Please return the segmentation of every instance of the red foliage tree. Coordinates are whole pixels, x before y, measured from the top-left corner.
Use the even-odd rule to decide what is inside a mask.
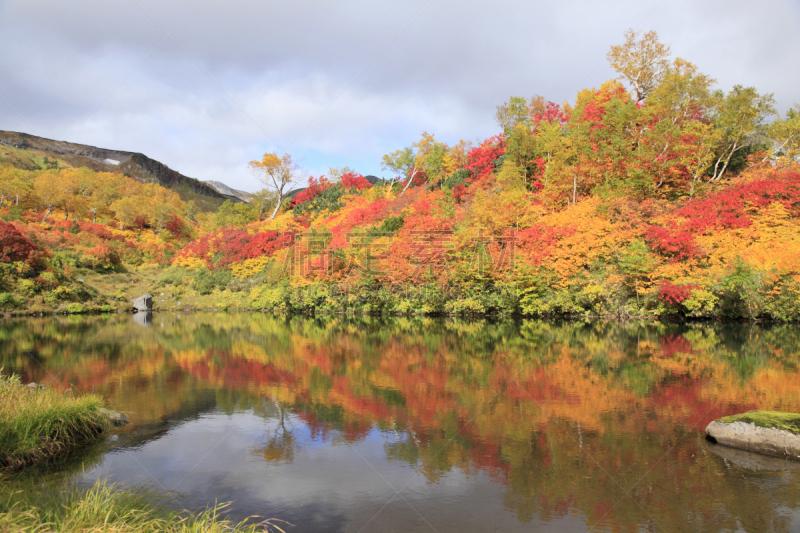
[[[104,266],[117,265],[121,264],[121,259],[116,251],[108,246],[104,245],[98,245],[85,251],[86,254],[92,257],[100,264]]]
[[[223,231],[220,239],[222,243],[218,250],[220,257],[216,266],[221,267],[226,267],[232,264],[241,262],[247,259],[252,259],[261,256],[270,256],[283,247],[283,242],[278,231],[270,230],[252,235],[245,230],[238,230],[232,229]]]
[[[341,176],[341,183],[343,188],[348,189],[352,189],[354,188],[360,191],[364,189],[369,188],[372,186],[369,181],[360,174],[350,173],[346,173]]]
[[[699,288],[699,286],[694,284],[682,285],[676,285],[664,279],[659,286],[659,298],[666,303],[675,304],[679,304],[688,299],[691,293],[691,290]]]
[[[291,205],[296,206],[312,200],[324,191],[333,186],[333,184],[326,179],[323,175],[319,180],[311,176],[308,181],[308,187],[297,194],[292,200]]]
[[[9,263],[19,261],[28,263],[30,266],[34,266],[32,263],[36,262],[38,248],[12,224],[0,220],[0,262]]]
[[[750,226],[751,222],[746,213],[748,206],[762,208],[773,202],[781,202],[794,217],[800,215],[800,173],[788,172],[764,179],[736,185],[702,199],[694,199],[676,212],[679,216],[689,219],[685,226],[700,233],[711,228],[742,228]]]
[[[452,194],[453,198],[457,203],[461,203],[463,198],[467,191],[463,184],[459,183],[454,186],[452,190]]]
[[[175,237],[181,237],[188,236],[188,232],[184,221],[177,217],[178,216],[172,213],[172,218],[165,224],[165,228]]]
[[[655,250],[670,257],[675,261],[696,257],[698,253],[693,234],[679,228],[674,223],[667,226],[652,225],[646,231],[646,237],[651,247]]]
[[[570,114],[565,112],[560,105],[548,100],[544,112],[540,114],[536,113],[531,113],[531,122],[537,127],[542,121],[549,122],[557,122],[565,126],[570,121]]]
[[[505,154],[506,144],[505,138],[501,135],[497,135],[485,140],[481,145],[470,150],[467,163],[464,167],[472,173],[472,181],[482,181],[486,179],[493,173],[496,168],[493,163],[501,156]]]

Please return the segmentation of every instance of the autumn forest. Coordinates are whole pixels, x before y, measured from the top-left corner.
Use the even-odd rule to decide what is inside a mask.
[[[717,318],[792,321],[800,316],[800,106],[779,116],[773,97],[752,87],[717,88],[715,80],[688,61],[674,56],[653,31],[640,36],[632,31],[606,55],[618,78],[579,92],[574,102],[555,103],[544,96],[512,97],[495,109],[499,133],[482,141],[445,144],[426,131],[411,145],[384,155],[382,165],[390,178],[365,177],[350,168],[332,168],[326,176],[307,177],[289,154],[266,153],[249,164],[264,186],[248,203],[226,201],[216,210],[201,209],[182,192],[129,177],[124,166],[106,171],[74,166],[62,159],[4,145],[0,149],[0,308],[13,313],[110,311],[129,308],[129,299],[146,292],[156,295],[156,309],[204,308],[354,313]]]

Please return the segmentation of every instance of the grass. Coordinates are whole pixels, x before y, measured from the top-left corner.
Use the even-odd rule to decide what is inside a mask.
[[[101,532],[118,533],[159,532],[190,533],[194,532],[215,533],[220,532],[249,533],[259,531],[284,531],[272,519],[256,523],[251,520],[237,523],[225,518],[223,513],[227,504],[217,505],[197,514],[167,509],[171,499],[167,495],[144,488],[124,489],[99,481],[87,490],[73,487],[56,491],[52,490],[34,494],[26,491],[5,491],[0,502],[0,531],[14,531],[36,533]]]
[[[70,391],[63,393],[50,389],[32,391],[20,383],[18,376],[0,375],[0,469],[15,469],[35,463],[97,439],[102,433],[110,428],[110,423],[100,410],[106,402],[99,396],[90,394],[75,398]]]
[[[227,504],[220,504],[197,513],[173,510],[169,507],[176,495],[143,488],[124,489],[100,480],[87,490],[62,479],[70,479],[100,457],[102,446],[90,444],[112,425],[100,411],[105,402],[98,395],[87,395],[76,398],[50,389],[31,391],[20,383],[18,376],[0,375],[0,532],[58,533],[79,532],[136,533],[142,532],[197,533],[276,531],[284,532],[275,520],[233,522],[223,516]],[[57,455],[60,461],[43,461]]]
[[[732,423],[737,422],[752,423],[758,426],[766,428],[773,428],[787,431],[800,436],[800,414],[772,411],[753,410],[748,412],[721,418],[720,421],[724,423]]]

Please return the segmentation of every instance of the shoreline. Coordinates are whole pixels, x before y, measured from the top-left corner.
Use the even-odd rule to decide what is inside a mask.
[[[149,311],[134,312],[130,310],[116,309],[106,311],[96,310],[86,310],[79,312],[53,311],[6,311],[0,314],[0,318],[5,319],[24,317],[89,316],[120,314],[134,315],[148,313],[234,312],[265,313],[306,316],[331,315],[402,317],[428,317],[490,319],[544,320],[566,320],[570,321],[589,320],[601,320],[619,322],[644,321],[649,322],[692,323],[796,324],[800,322],[800,318],[795,320],[780,320],[769,318],[750,319],[742,317],[689,317],[678,315],[633,315],[623,316],[619,314],[599,315],[595,314],[579,315],[529,315],[518,313],[513,314],[424,312],[387,312],[314,310],[310,311],[237,307],[220,308],[210,307],[192,307],[188,306],[175,309],[165,309],[155,308]]]

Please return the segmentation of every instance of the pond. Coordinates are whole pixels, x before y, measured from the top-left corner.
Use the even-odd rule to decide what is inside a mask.
[[[177,504],[188,510],[231,500],[231,518],[260,517],[285,519],[302,532],[439,531],[800,531],[800,464],[733,451],[704,441],[705,424],[720,416],[755,408],[800,412],[800,327],[792,325],[620,323],[384,317],[293,317],[256,313],[152,314],[11,319],[0,323],[0,366],[31,381],[103,394],[113,407],[128,414],[132,423],[108,436],[99,453],[87,453],[67,477],[89,484],[102,477],[124,485],[145,485],[182,494]]]

